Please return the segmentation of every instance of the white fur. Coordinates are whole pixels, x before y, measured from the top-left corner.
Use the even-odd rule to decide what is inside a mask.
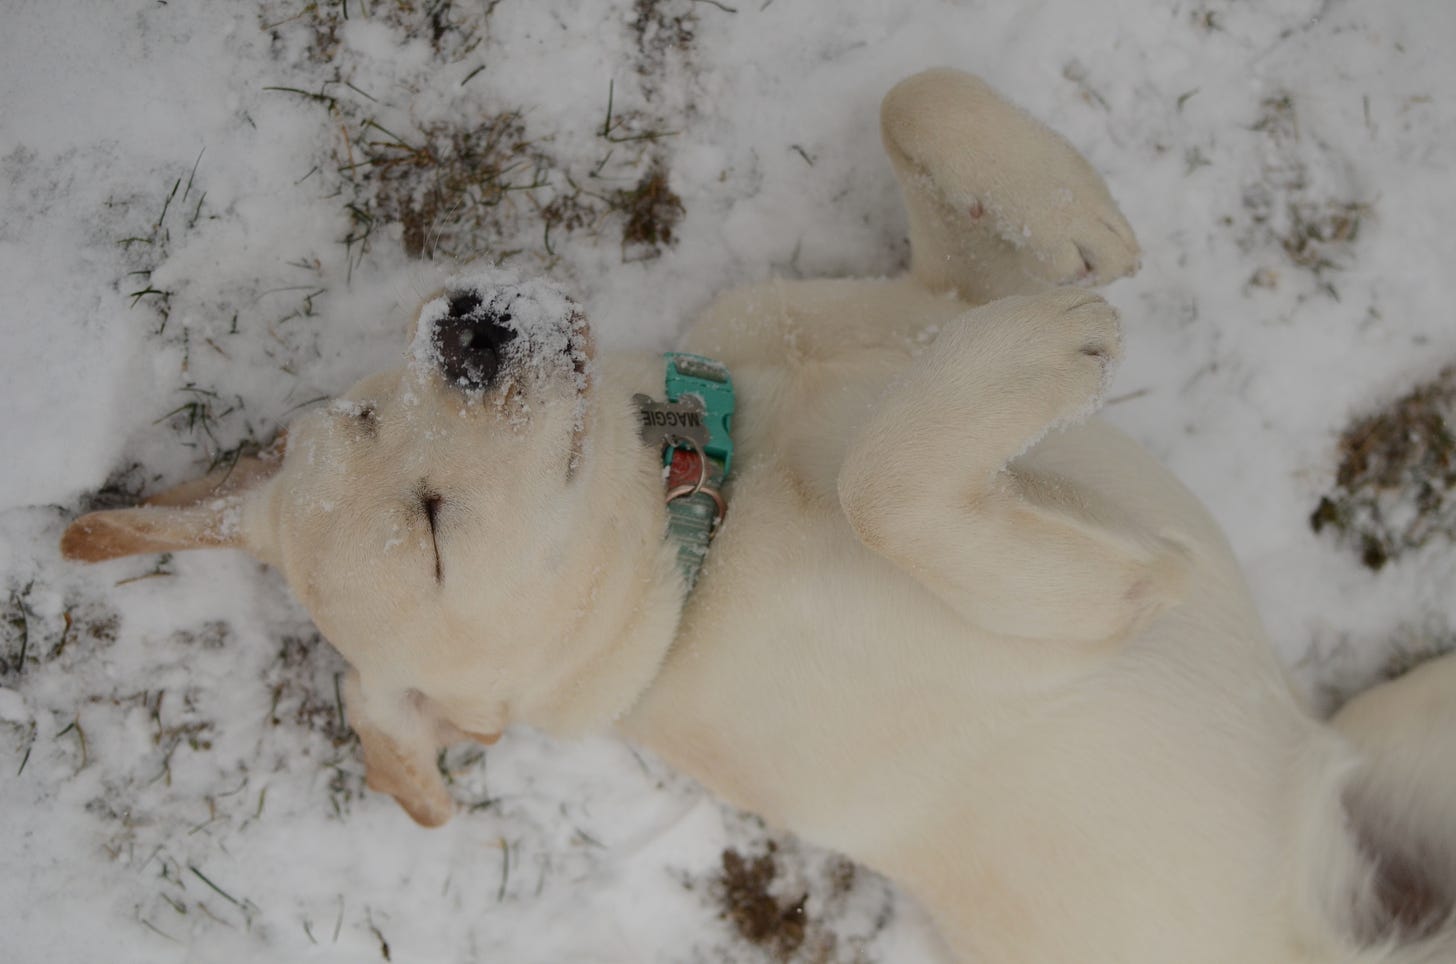
[[[1096,295],[1056,284],[1104,282],[1134,269],[1138,247],[1101,181],[1068,144],[967,75],[935,70],[900,84],[885,100],[884,135],[911,213],[913,270],[900,280],[775,282],[722,296],[688,334],[685,346],[729,364],[740,396],[730,510],[696,590],[686,600],[664,534],[659,457],[637,438],[633,394],[661,394],[662,361],[650,356],[600,357],[582,379],[540,373],[473,400],[422,364],[365,379],[337,405],[295,423],[281,471],[244,489],[240,524],[223,533],[180,502],[78,519],[66,550],[83,559],[188,545],[242,544],[279,568],[354,670],[346,697],[374,784],[430,825],[448,819],[452,805],[432,761],[438,744],[522,722],[566,736],[614,725],[741,807],[890,874],[928,906],[958,961],[1052,964],[1415,963],[1456,959],[1456,941],[1435,917],[1398,928],[1390,904],[1404,893],[1436,912],[1456,889],[1456,660],[1370,693],[1340,716],[1342,735],[1311,718],[1285,683],[1223,536],[1193,497],[1129,439],[1085,415],[1096,403],[1120,345],[1114,312]],[[442,496],[433,537],[418,504],[424,488]]]

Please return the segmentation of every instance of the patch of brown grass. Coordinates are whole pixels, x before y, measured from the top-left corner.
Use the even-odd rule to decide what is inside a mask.
[[[1332,149],[1318,138],[1308,138],[1302,132],[1295,100],[1289,93],[1264,99],[1251,130],[1264,135],[1267,149],[1259,181],[1246,186],[1241,200],[1248,223],[1239,244],[1250,253],[1277,247],[1295,268],[1311,273],[1330,296],[1338,296],[1327,274],[1346,268],[1354,258],[1354,247],[1363,223],[1374,214],[1371,203],[1353,198],[1333,196],[1316,188],[1310,175],[1310,163],[1323,164]],[[1266,264],[1254,272],[1250,285],[1270,289],[1278,285],[1279,272]]]
[[[1339,439],[1340,461],[1331,491],[1321,498],[1309,521],[1316,533],[1330,529],[1342,543],[1354,547],[1367,567],[1376,571],[1408,550],[1421,548],[1437,539],[1456,541],[1456,366],[1452,366],[1377,412],[1354,420]]]
[[[485,30],[489,15],[502,0],[490,0],[482,4],[458,5],[451,0],[316,0],[305,3],[265,3],[261,9],[263,30],[276,35],[280,28],[296,27],[309,31],[309,56],[318,61],[332,60],[339,54],[340,33],[349,20],[356,19],[385,23],[397,29],[407,41],[422,40],[428,43],[436,56],[447,61],[458,61],[474,51],[486,39]]]
[[[471,8],[445,1],[378,0],[367,4],[338,2],[309,4],[296,12],[277,3],[264,7],[262,25],[280,48],[296,50],[302,75],[328,79],[273,85],[270,91],[318,104],[333,142],[329,158],[308,174],[323,173],[327,193],[342,195],[352,224],[344,239],[351,270],[388,227],[397,225],[401,244],[408,257],[466,262],[481,258],[500,260],[534,249],[548,260],[556,257],[555,241],[580,230],[590,236],[610,223],[622,225],[624,260],[651,258],[672,242],[673,228],[683,213],[682,200],[668,188],[666,156],[658,142],[674,133],[640,109],[618,109],[614,103],[614,81],[607,82],[605,119],[596,133],[601,152],[598,156],[563,157],[553,134],[529,125],[515,105],[490,105],[487,91],[479,106],[447,121],[413,122],[410,112],[383,102],[350,82],[355,68],[338,36],[348,18],[364,18],[390,26],[401,42],[426,41],[441,67],[466,59],[487,42],[491,4]],[[681,57],[691,45],[696,17],[689,0],[638,0],[626,28],[637,45],[638,100],[649,100],[669,57]],[[469,83],[483,64],[464,78]]]
[[[668,56],[685,54],[694,42],[697,14],[691,2],[684,0],[634,0],[633,20],[629,23],[639,52],[638,72],[645,76],[657,73]]]
[[[866,944],[889,923],[893,911],[887,887],[871,874],[862,875],[854,863],[839,857],[809,861],[795,841],[761,838],[752,850],[727,849],[722,852],[720,869],[710,880],[707,891],[736,936],[766,960],[804,964],[867,964]],[[882,897],[886,902],[873,910],[869,933],[856,933],[843,929],[847,915],[865,913],[867,896],[872,902]],[[744,960],[741,943],[735,947],[730,959]]]
[[[788,899],[777,897],[770,891],[779,873],[776,844],[770,841],[765,852],[754,856],[745,856],[731,848],[723,851],[721,872],[716,883],[724,917],[744,940],[771,953],[781,960],[789,960],[804,944],[807,924],[805,909],[807,893]]]
[[[265,675],[264,683],[272,693],[268,724],[275,726],[287,723],[319,733],[335,748],[353,744],[354,736],[347,723],[341,692],[342,680],[342,660],[323,641],[318,633],[305,635],[285,635],[280,639],[278,656]]]
[[[1318,274],[1326,270],[1342,267],[1348,248],[1356,241],[1363,217],[1369,214],[1371,206],[1362,202],[1328,200],[1324,201],[1295,200],[1287,204],[1285,226],[1278,239],[1283,250],[1295,265]]]
[[[0,598],[0,682],[9,682],[32,670],[62,658],[74,660],[87,659],[116,641],[120,624],[119,615],[108,606],[98,601],[69,601],[57,617],[38,614],[32,606],[32,595],[38,588],[33,581],[22,585],[12,584]]]
[[[511,194],[533,192],[548,185],[554,161],[530,139],[519,111],[503,111],[467,128],[443,123],[424,125],[407,139],[393,134],[371,121],[364,122],[365,136],[357,146],[361,157],[347,167],[355,177],[355,200],[349,211],[366,232],[378,221],[400,223],[404,249],[411,258],[443,256],[462,262],[476,256],[508,230],[508,222],[517,212],[511,204]]]
[[[612,197],[612,208],[623,213],[623,245],[629,250],[646,250],[649,256],[654,256],[673,242],[673,231],[685,212],[681,198],[669,188],[666,165],[659,162],[654,164],[633,188],[617,190]]]

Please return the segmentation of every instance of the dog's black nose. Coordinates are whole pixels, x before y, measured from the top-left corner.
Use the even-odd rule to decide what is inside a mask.
[[[432,337],[441,372],[448,381],[467,390],[479,391],[489,387],[501,368],[504,349],[517,335],[516,329],[511,326],[512,316],[509,305],[486,304],[475,291],[448,294],[448,314],[436,321]]]

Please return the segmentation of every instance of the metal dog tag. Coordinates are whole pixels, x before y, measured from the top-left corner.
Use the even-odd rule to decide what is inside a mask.
[[[709,428],[704,419],[705,409],[702,401],[690,395],[684,395],[678,402],[658,402],[643,394],[636,394],[634,400],[640,412],[640,430],[643,440],[649,444],[660,447],[670,442],[689,443],[701,452],[709,442]]]

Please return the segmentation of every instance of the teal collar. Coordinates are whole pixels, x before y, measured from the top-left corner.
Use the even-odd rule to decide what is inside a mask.
[[[730,470],[733,452],[731,425],[736,400],[727,367],[710,358],[684,353],[666,353],[665,403],[640,394],[634,397],[641,416],[641,432],[645,443],[661,445],[668,512],[667,536],[676,544],[679,569],[687,589],[691,591],[698,578],[710,544],[727,510],[722,488]]]

